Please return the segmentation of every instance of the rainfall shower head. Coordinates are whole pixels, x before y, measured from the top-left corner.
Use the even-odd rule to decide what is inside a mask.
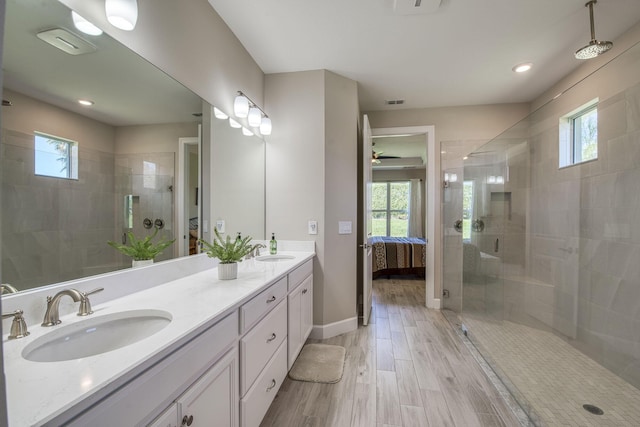
[[[609,41],[597,41],[595,37],[595,31],[593,10],[593,6],[598,0],[592,0],[584,5],[589,8],[590,18],[591,40],[588,45],[581,48],[575,52],[575,57],[578,59],[590,59],[600,55],[606,52],[612,48],[613,43]]]

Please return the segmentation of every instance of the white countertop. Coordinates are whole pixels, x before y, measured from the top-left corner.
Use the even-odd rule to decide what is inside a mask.
[[[9,426],[35,426],[44,424],[72,408],[74,413],[85,408],[103,398],[137,374],[167,356],[196,335],[217,322],[281,277],[314,256],[314,252],[278,252],[283,254],[294,255],[294,259],[275,262],[245,261],[239,264],[238,280],[218,281],[216,268],[211,269],[93,306],[94,313],[89,318],[77,317],[75,313],[61,316],[61,326],[67,325],[106,314],[130,310],[149,309],[163,310],[172,314],[172,320],[167,327],[142,340],[119,349],[98,355],[75,360],[56,362],[32,362],[23,358],[21,354],[25,346],[58,327],[42,327],[38,324],[29,325],[30,336],[21,339],[9,340],[3,335],[4,365],[6,380]]]

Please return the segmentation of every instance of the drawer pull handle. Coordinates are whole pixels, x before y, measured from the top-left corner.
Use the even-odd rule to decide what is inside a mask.
[[[191,426],[193,422],[194,418],[193,415],[188,416],[186,415],[185,415],[182,420],[182,425],[185,426]]]
[[[275,379],[272,379],[270,386],[265,390],[268,392],[273,389],[276,385],[277,384]]]
[[[266,301],[268,303],[274,302],[277,299],[275,298],[277,297],[273,296]]]
[[[268,343],[276,339],[276,334],[274,333],[272,333],[271,337],[267,339],[266,343],[267,342]]]
[[[302,292],[302,294],[306,294],[308,291],[309,290],[305,288]]]

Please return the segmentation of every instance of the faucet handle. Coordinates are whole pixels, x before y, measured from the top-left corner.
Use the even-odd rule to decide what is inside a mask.
[[[13,317],[13,319],[8,339],[16,339],[25,337],[31,334],[28,332],[26,323],[23,317],[23,310],[19,309],[11,313],[3,314],[2,319]]]
[[[79,316],[85,316],[89,315],[93,313],[88,295],[94,294],[100,292],[104,290],[104,288],[99,288],[86,292],[81,292],[82,297],[80,301],[79,310],[77,314]]]

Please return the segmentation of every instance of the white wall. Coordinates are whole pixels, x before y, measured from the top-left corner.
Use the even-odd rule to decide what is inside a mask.
[[[276,238],[290,240],[315,240],[317,257],[314,262],[314,324],[325,327],[322,334],[332,335],[357,326],[356,297],[357,162],[356,149],[358,111],[356,82],[323,70],[267,75],[265,79],[265,94],[266,108],[274,123],[274,132],[267,140],[267,180],[266,233],[276,232]],[[338,221],[352,221],[353,234],[338,235]],[[318,235],[312,236],[307,233],[307,220],[318,220]]]

